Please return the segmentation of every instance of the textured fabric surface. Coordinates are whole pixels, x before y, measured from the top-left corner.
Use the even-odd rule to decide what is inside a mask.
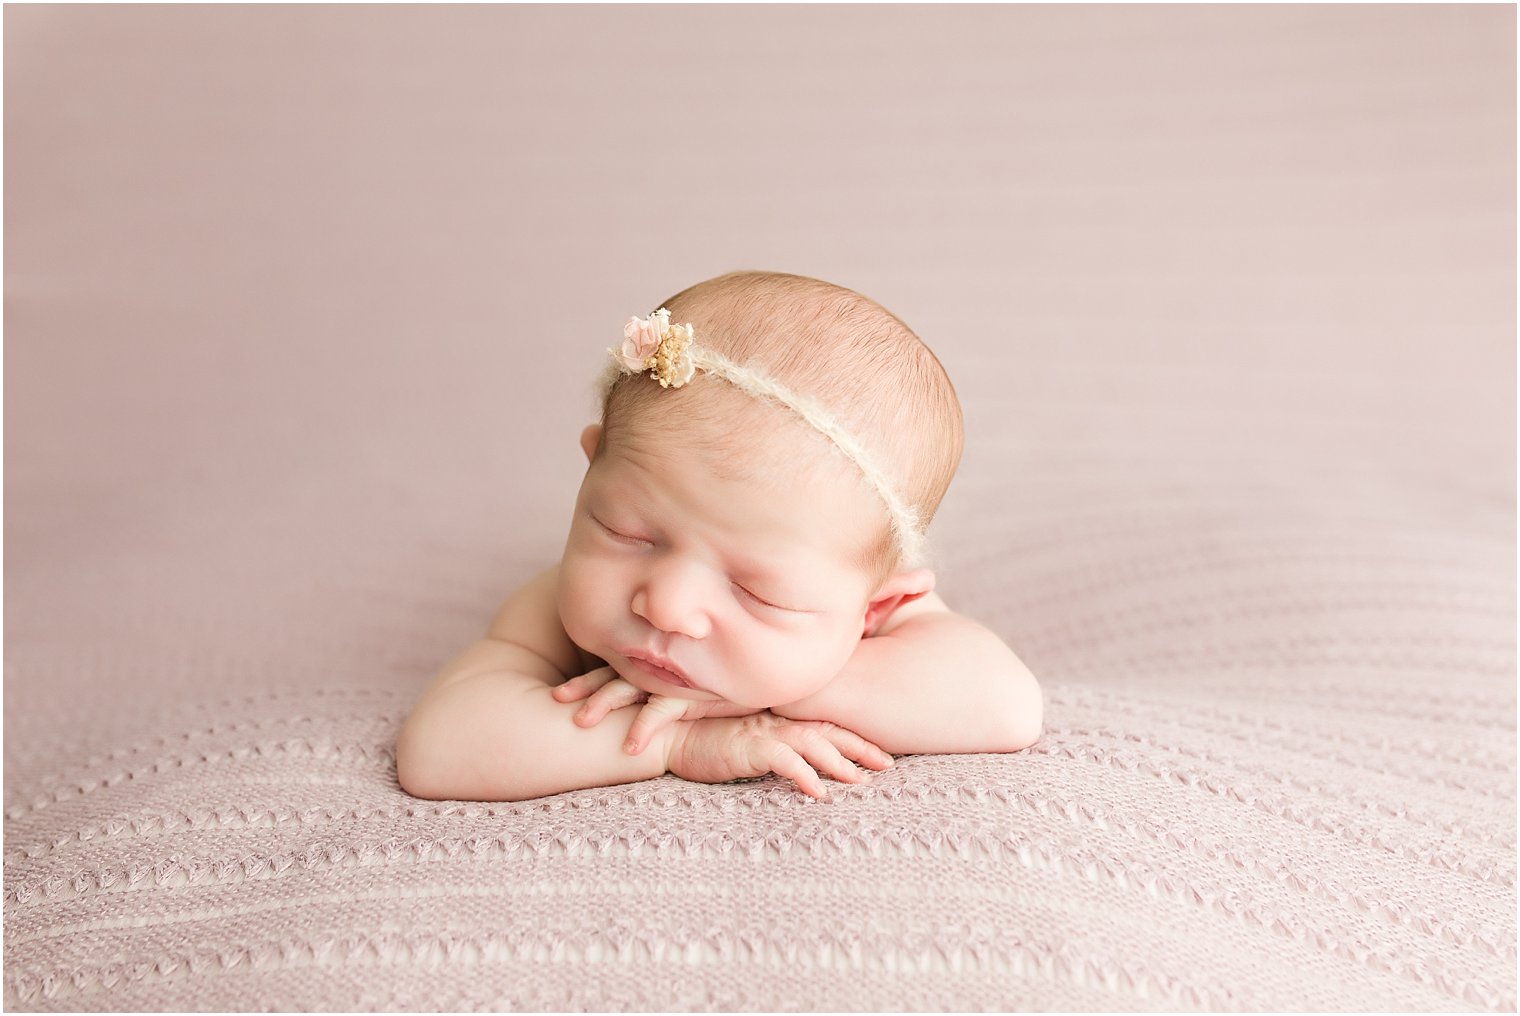
[[[7,1009],[1479,1009],[1515,1009],[1514,9],[1510,7],[114,7],[6,6],[4,998]],[[510,805],[416,802],[396,787],[393,736],[423,684],[563,542],[595,377],[625,321],[692,282],[743,266],[813,274],[874,295],[929,340],[958,384],[969,427],[965,463],[931,532],[944,598],[1005,636],[1047,689],[1047,734],[1015,756],[903,757],[892,772],[814,804],[777,779],[708,787],[670,778]]]

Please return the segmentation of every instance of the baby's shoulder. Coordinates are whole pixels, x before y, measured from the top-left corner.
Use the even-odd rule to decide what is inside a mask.
[[[498,609],[489,626],[487,637],[523,647],[548,661],[568,677],[583,673],[588,669],[581,666],[583,653],[569,637],[560,618],[558,604],[559,564],[542,572],[509,596]]]
[[[931,591],[923,596],[898,606],[877,624],[875,628],[865,637],[878,637],[889,634],[895,629],[912,618],[933,613],[952,613],[938,593]]]

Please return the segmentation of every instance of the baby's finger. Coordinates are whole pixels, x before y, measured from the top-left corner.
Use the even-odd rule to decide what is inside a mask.
[[[586,698],[602,686],[618,676],[611,667],[603,667],[593,671],[574,677],[552,689],[551,695],[556,701],[568,703]]]
[[[616,680],[606,684],[593,693],[573,718],[577,724],[584,727],[591,727],[600,722],[610,711],[643,701],[648,697],[647,693],[622,680]]]
[[[842,754],[863,766],[880,771],[891,767],[894,761],[891,755],[853,731],[835,724],[823,722],[819,726],[820,731]]]
[[[791,780],[805,794],[819,800],[827,800],[829,795],[819,776],[797,752],[787,744],[774,740],[766,740],[759,743],[759,764],[780,776]]]
[[[845,757],[821,730],[811,726],[797,725],[776,731],[775,736],[789,745],[816,770],[825,773],[842,782],[859,783],[868,779],[867,775]]]
[[[552,696],[556,701],[567,703],[579,700],[588,696],[595,690],[595,686],[585,683],[582,677],[576,677],[554,687],[551,691]]]
[[[671,723],[683,718],[690,704],[689,700],[657,695],[651,697],[632,723],[624,747],[625,752],[631,755],[639,755],[656,734]]]

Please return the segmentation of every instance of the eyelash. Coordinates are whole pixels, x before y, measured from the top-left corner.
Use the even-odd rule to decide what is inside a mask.
[[[772,603],[760,597],[735,581],[734,586],[749,597],[762,605],[773,609],[790,613],[796,613],[795,609],[786,607]]]
[[[614,530],[592,516],[592,520],[611,537],[620,541],[632,544],[641,544],[647,541],[632,537]]]
[[[776,610],[789,613],[802,613],[802,611],[770,602],[754,593],[739,583],[735,582],[734,586],[747,596],[763,606]],[[614,539],[629,544],[641,544],[647,542],[621,533],[613,529],[591,515],[592,520],[603,530]]]

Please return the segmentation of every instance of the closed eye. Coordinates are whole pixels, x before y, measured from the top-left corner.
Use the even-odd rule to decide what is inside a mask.
[[[759,596],[740,584],[734,583],[735,587],[741,591],[744,595],[762,605],[772,609],[792,613],[809,613],[811,612],[788,607],[773,603]]]
[[[632,537],[615,530],[603,523],[594,516],[587,516],[599,527],[607,534],[618,541],[633,544],[641,544],[647,542],[643,540]]]

